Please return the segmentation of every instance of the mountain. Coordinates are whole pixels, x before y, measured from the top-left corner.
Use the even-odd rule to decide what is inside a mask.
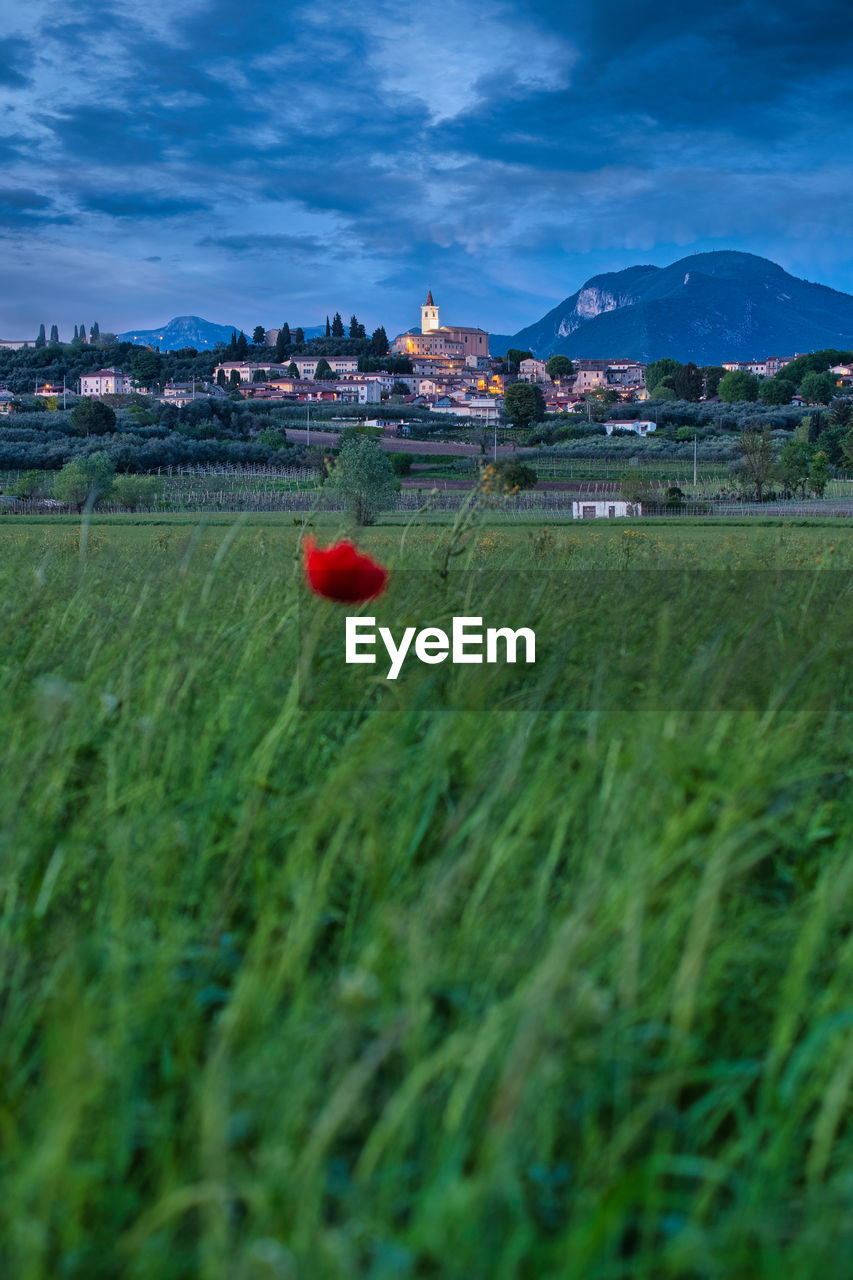
[[[163,351],[175,350],[186,347],[192,347],[200,350],[209,349],[221,343],[228,344],[235,326],[215,324],[196,316],[181,316],[173,319],[159,329],[130,331],[118,335],[120,340],[132,342],[138,345],[158,347]],[[239,334],[239,326],[235,327]]]
[[[812,351],[829,347],[845,349],[853,347],[853,296],[791,276],[778,265],[759,256],[733,251],[719,251],[688,256],[666,267],[637,266],[592,277],[576,292],[538,321],[513,335],[490,335],[490,351],[499,354],[508,347],[530,350],[542,359],[556,353],[580,357],[625,357],[646,362],[666,356],[703,365]]]
[[[231,338],[232,331],[240,332],[240,326],[215,324],[196,316],[175,317],[160,329],[128,331],[118,335],[119,339],[139,345],[157,347],[163,352],[189,347],[199,350],[211,349],[219,344],[227,344]],[[307,339],[325,334],[325,325],[303,327]],[[246,337],[251,338],[251,328]]]

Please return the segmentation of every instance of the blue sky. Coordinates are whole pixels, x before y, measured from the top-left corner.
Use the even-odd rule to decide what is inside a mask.
[[[409,7],[381,0],[335,7],[258,0],[147,0],[145,5],[58,6],[45,0],[0,2],[0,337],[30,336],[40,323],[58,323],[64,338],[79,321],[115,330],[159,325],[180,313],[238,325],[316,324],[335,309],[395,333],[416,323],[428,286],[441,306],[441,319],[507,333],[533,321],[596,273],[645,262],[661,265],[695,251],[733,247],[770,257],[795,274],[853,293],[850,139],[853,47],[847,7],[837,2],[695,5],[691,14],[669,0],[597,0],[490,4],[445,0]]]

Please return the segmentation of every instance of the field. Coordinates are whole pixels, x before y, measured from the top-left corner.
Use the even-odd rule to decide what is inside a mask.
[[[536,668],[483,681],[477,711],[465,706],[466,667],[344,683],[333,638],[343,610],[306,592],[301,569],[302,516],[7,517],[0,526],[4,634],[0,663],[4,748],[0,784],[0,1019],[0,1274],[22,1280],[302,1280],[634,1280],[847,1280],[853,1243],[853,1006],[853,809],[850,794],[852,543],[849,522],[501,523],[436,512],[427,522],[384,521],[357,540],[393,570],[389,597],[358,611],[429,624],[489,583],[489,604],[544,637]],[[322,544],[346,531],[337,514],[310,517]]]

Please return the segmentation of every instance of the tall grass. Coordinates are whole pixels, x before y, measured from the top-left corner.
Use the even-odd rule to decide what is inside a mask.
[[[432,1277],[543,1280],[847,1277],[853,1240],[850,1088],[853,1081],[853,879],[849,701],[821,702],[821,710],[679,711],[424,712],[385,696],[348,711],[320,695],[306,712],[295,677],[314,616],[335,606],[304,601],[293,525],[131,525],[14,524],[0,531],[3,626],[0,693],[5,740],[0,785],[0,1179],[0,1274],[22,1280],[350,1278]],[[527,569],[681,563],[763,564],[850,563],[843,531],[752,529],[650,531],[624,564],[624,532],[412,529],[375,529],[367,541],[394,566],[426,565],[460,548],[459,563]]]

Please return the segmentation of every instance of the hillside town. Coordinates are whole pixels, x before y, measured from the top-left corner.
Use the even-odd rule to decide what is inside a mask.
[[[647,386],[646,363],[616,356],[539,359],[531,351],[490,352],[490,333],[475,326],[442,323],[431,289],[421,309],[421,325],[393,338],[377,368],[363,369],[357,355],[312,354],[310,341],[291,354],[280,342],[281,329],[257,330],[251,352],[245,340],[246,355],[218,359],[211,377],[158,384],[113,366],[88,371],[70,384],[34,381],[32,395],[39,399],[67,401],[69,395],[92,399],[137,393],[180,408],[194,401],[238,395],[241,399],[271,403],[336,403],[369,406],[390,400],[484,427],[504,420],[506,390],[516,382],[532,384],[541,391],[543,411],[549,414],[577,413],[597,395],[607,404],[645,402],[656,388]],[[744,373],[761,380],[772,379],[802,353],[721,362],[719,373]],[[853,366],[838,365],[829,369],[841,394],[853,387]],[[39,339],[0,339],[0,351],[39,346]],[[7,389],[0,388],[0,413],[14,413],[19,398]],[[636,432],[641,435],[655,426],[637,422]],[[796,394],[787,403],[805,403]]]

